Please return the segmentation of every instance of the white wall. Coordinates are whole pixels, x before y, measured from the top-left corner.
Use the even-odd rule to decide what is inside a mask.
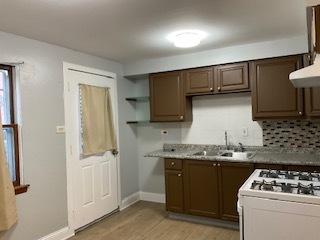
[[[166,71],[190,68],[213,65],[234,62],[265,58],[279,56],[304,53],[308,52],[307,34],[287,39],[283,39],[235,46],[211,50],[195,53],[161,58],[153,59],[148,59],[129,63],[124,65],[124,75],[127,76],[141,75],[149,73]]]
[[[182,133],[181,142],[188,144],[210,144],[225,145],[225,130],[228,134],[228,144],[236,145],[240,142],[249,146],[262,146],[262,129],[258,123],[252,120],[251,101],[251,97],[250,93],[239,93],[237,94],[232,94],[209,96],[193,97],[193,119],[192,123],[186,123],[182,124]],[[248,136],[243,136],[242,132],[244,128],[248,130]]]
[[[64,134],[55,134],[55,126],[64,124],[63,91],[63,61],[113,72],[118,75],[119,119],[120,133],[122,188],[122,198],[139,190],[137,148],[135,132],[130,129],[124,121],[136,112],[124,99],[129,94],[134,84],[127,80],[122,78],[123,69],[121,64],[74,51],[5,33],[0,31],[0,62],[11,62],[24,61],[20,85],[21,93],[22,139],[23,146],[24,180],[31,186],[28,192],[17,196],[17,200],[19,220],[18,224],[6,233],[0,233],[0,238],[4,240],[35,240],[67,226],[66,160]]]

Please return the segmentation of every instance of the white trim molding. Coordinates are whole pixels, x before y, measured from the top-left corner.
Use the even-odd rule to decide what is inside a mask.
[[[68,226],[57,231],[43,237],[38,240],[64,240],[68,239],[73,236],[75,235],[74,231],[69,228]]]
[[[148,192],[140,192],[140,200],[145,201],[161,203],[165,203],[165,194],[154,193]]]
[[[127,197],[124,198],[121,202],[120,211],[124,210],[125,209],[139,201],[140,201],[140,192],[136,192],[132,194]]]

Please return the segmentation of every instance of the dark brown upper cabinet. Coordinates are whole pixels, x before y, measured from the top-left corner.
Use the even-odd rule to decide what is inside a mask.
[[[182,73],[182,71],[173,71],[175,72],[159,73],[150,75],[150,118],[152,122],[189,121],[192,119],[191,103],[191,99],[186,99],[184,92],[184,83]]]
[[[305,105],[306,115],[309,117],[320,117],[320,88],[312,88],[310,89],[305,89]]]
[[[266,119],[300,118],[304,115],[303,100],[303,90],[295,88],[289,80],[289,74],[294,71],[302,67],[302,56],[291,56],[287,57],[259,60],[250,62],[250,76],[252,87],[252,100],[253,120]]]
[[[213,83],[213,68],[211,67],[207,67],[203,68],[200,68],[192,69],[184,71],[184,76],[186,88],[186,94],[189,95],[206,94],[212,92],[214,84]]]
[[[248,64],[249,63],[245,62],[243,63],[239,63],[223,65],[218,66],[214,67],[215,79],[215,91],[219,93],[236,92],[246,91],[250,91],[250,86],[248,72]]]
[[[234,221],[238,221],[238,213],[237,209],[238,191],[242,185],[251,174],[253,172],[254,168],[253,164],[247,163],[223,163],[218,164],[219,173],[219,177],[220,207],[220,214],[221,219]]]
[[[185,174],[184,183],[185,205],[185,212],[190,214],[217,218],[215,217],[219,217],[219,201],[218,178],[217,163],[209,161],[199,161],[185,160]]]

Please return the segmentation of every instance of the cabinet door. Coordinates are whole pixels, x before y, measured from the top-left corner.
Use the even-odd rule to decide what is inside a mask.
[[[185,201],[185,212],[189,214],[211,217],[215,218],[219,217],[219,205],[218,182],[218,174],[216,164],[215,162],[205,161],[197,161],[185,160],[185,174],[184,179]]]
[[[251,174],[253,172],[254,168],[252,164],[232,163],[220,163],[219,166],[219,171],[220,193],[220,214],[222,219],[227,220],[238,221],[237,203],[238,199],[238,193],[239,189]]]
[[[215,77],[216,85],[215,83],[216,92],[233,92],[250,91],[249,81],[248,70],[248,64],[246,61],[245,63],[229,64],[215,67]]]
[[[186,86],[186,94],[195,95],[193,94],[202,93],[211,93],[213,90],[213,71],[211,67],[206,67],[208,68],[200,68],[188,70],[187,69],[184,73],[185,82]]]
[[[178,212],[183,212],[184,210],[184,204],[183,183],[183,176],[182,171],[170,170],[166,170],[165,173],[165,177],[166,197],[166,207],[167,211]]]
[[[175,72],[152,74],[150,77],[150,105],[151,121],[183,121],[185,118],[185,101],[182,76],[182,71],[175,71]]]
[[[253,119],[292,118],[300,118],[303,114],[303,94],[302,89],[298,89],[293,86],[289,79],[289,74],[297,69],[301,68],[302,62],[302,56],[290,56],[280,58],[260,60],[254,61],[250,63],[250,77],[252,81],[252,97]]]
[[[320,88],[312,88],[310,89],[305,89],[305,103],[306,115],[312,117],[320,117]]]

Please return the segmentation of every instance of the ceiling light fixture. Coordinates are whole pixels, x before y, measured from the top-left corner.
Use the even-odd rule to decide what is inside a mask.
[[[174,32],[170,34],[167,38],[169,41],[173,42],[175,47],[182,48],[189,48],[193,47],[198,46],[201,42],[207,35],[205,32],[197,30],[182,30],[180,31]]]

